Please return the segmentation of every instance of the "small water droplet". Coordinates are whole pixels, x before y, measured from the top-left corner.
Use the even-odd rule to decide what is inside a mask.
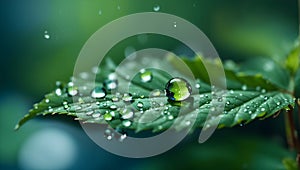
[[[137,104],[138,109],[139,108],[143,108],[144,105],[140,100]]]
[[[174,116],[173,115],[169,115],[168,118],[168,120],[173,120],[174,118]]]
[[[121,135],[119,139],[120,142],[122,142],[127,138],[127,134],[125,133]]]
[[[277,102],[276,104],[278,107],[281,103],[282,102]]]
[[[123,119],[129,119],[133,118],[134,114],[134,110],[131,108],[125,108],[121,110],[120,113],[121,114]]]
[[[144,69],[141,69],[140,72],[140,77],[142,81],[142,82],[147,83],[145,82],[150,82],[152,79],[152,72]]]
[[[101,99],[99,98],[104,98],[106,96],[106,92],[105,89],[99,86],[96,86],[92,92],[91,93],[91,97],[94,98]]]
[[[201,86],[200,83],[196,83],[195,87],[198,89],[200,89]]]
[[[105,80],[103,86],[104,84],[105,89],[108,89],[106,90],[111,91],[117,89],[118,85],[118,81],[116,80]]]
[[[245,85],[243,85],[242,88],[243,91],[247,90],[247,86]]]
[[[61,96],[62,94],[62,90],[59,88],[58,87],[55,91],[55,93],[57,96]]]
[[[110,106],[111,111],[112,110],[116,110],[117,109],[117,105],[113,104]]]
[[[122,122],[123,126],[128,127],[132,125],[130,124],[132,124],[130,120],[125,120]]]
[[[95,112],[91,110],[92,111],[87,111],[86,114],[88,116],[90,116]]]
[[[123,97],[122,98],[123,101],[126,102],[132,102],[133,100],[133,98],[131,94],[129,93],[124,93]]]
[[[68,95],[71,96],[76,96],[77,95],[79,91],[78,92],[78,88],[73,86],[73,83],[69,83],[69,86],[67,90],[68,91]]]
[[[256,88],[256,91],[260,91],[261,89],[260,85],[259,87],[258,85]]]
[[[102,15],[102,10],[99,10],[98,13],[98,15]]]
[[[94,118],[98,118],[102,115],[99,113],[95,113],[91,116]]]
[[[266,93],[266,89],[262,89],[261,91],[262,93]]]
[[[117,8],[119,11],[121,9],[120,5],[118,5]]]
[[[106,121],[108,121],[112,120],[113,116],[109,113],[105,113],[103,117]]]
[[[112,99],[113,102],[118,102],[119,100],[119,98],[115,96],[113,96]]]
[[[44,38],[46,39],[50,39],[50,35],[49,35],[48,31],[44,31]]]
[[[230,105],[230,102],[228,101],[227,100],[226,105]]]
[[[114,132],[113,134],[112,130],[108,129],[106,129],[104,133],[104,137],[108,140],[111,140],[114,136]]]
[[[160,6],[159,5],[155,5],[153,8],[154,11],[156,12],[160,10]]]
[[[45,102],[48,103],[51,101],[49,99],[45,99]]]
[[[168,100],[177,101],[182,101],[190,97],[192,90],[191,86],[187,81],[182,78],[180,78],[176,77],[178,78],[173,78],[167,83],[165,88],[166,92],[166,96],[170,99]]]
[[[49,105],[48,110],[49,112],[53,112],[53,108],[50,106]]]
[[[260,111],[263,112],[267,109],[264,108],[261,108]]]
[[[177,26],[177,22],[174,22],[173,25],[176,29]]]

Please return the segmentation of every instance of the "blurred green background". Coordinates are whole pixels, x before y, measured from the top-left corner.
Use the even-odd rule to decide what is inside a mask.
[[[208,36],[222,59],[230,59],[238,62],[257,56],[271,57],[281,63],[298,35],[298,5],[296,0],[247,0],[188,0],[184,1],[174,0],[156,1],[144,0],[100,0],[96,1],[70,0],[23,0],[7,1],[0,1],[0,12],[2,20],[1,28],[1,54],[0,67],[1,71],[0,106],[0,169],[130,169],[164,169],[168,168],[179,169],[185,168],[198,169],[283,169],[282,159],[293,157],[293,153],[289,152],[286,145],[283,120],[281,115],[276,119],[270,119],[255,122],[246,126],[219,130],[204,144],[197,144],[198,131],[189,136],[177,146],[168,152],[152,158],[140,159],[130,159],[113,155],[100,148],[90,140],[80,128],[79,124],[69,118],[61,117],[36,119],[29,122],[17,132],[13,131],[14,125],[31,107],[34,103],[39,101],[44,95],[55,87],[55,81],[68,81],[73,71],[74,64],[83,45],[94,32],[106,24],[120,17],[133,13],[154,11],[159,7],[158,11],[179,16],[189,21],[198,27]],[[144,35],[132,37],[119,43],[109,52],[111,56],[123,57],[131,51],[149,47],[163,48],[179,54],[190,55],[183,45],[165,37],[152,35]]]

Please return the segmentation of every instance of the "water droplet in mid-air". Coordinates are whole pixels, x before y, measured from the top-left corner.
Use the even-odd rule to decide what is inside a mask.
[[[191,94],[192,90],[191,86],[185,79],[176,77],[178,78],[173,78],[167,83],[165,88],[166,92],[166,96],[170,99],[168,100],[177,101],[182,101],[188,98]]]
[[[144,70],[146,69],[141,69],[140,72],[140,77],[143,83],[144,82],[150,82],[152,79],[152,72],[150,71]]]
[[[44,38],[46,39],[50,39],[50,35],[49,35],[48,31],[44,31]]]
[[[159,5],[155,5],[153,8],[154,11],[156,12],[160,10],[160,6]]]
[[[94,98],[104,98],[106,96],[106,92],[105,89],[99,86],[97,86],[97,88],[96,86],[92,92],[91,91],[91,96]]]

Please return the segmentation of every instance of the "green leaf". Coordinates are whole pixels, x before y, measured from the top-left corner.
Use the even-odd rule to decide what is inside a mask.
[[[283,93],[278,90],[273,90],[277,88],[261,77],[240,74],[230,70],[228,72],[236,84],[243,85],[238,88],[233,88],[226,93],[226,91],[219,91],[220,95],[217,102],[211,100],[214,94],[210,85],[201,79],[194,80],[189,76],[177,71],[170,62],[174,61],[171,57],[166,57],[157,61],[152,58],[144,59],[144,63],[163,64],[164,68],[177,77],[182,77],[191,85],[192,93],[185,101],[172,101],[165,94],[166,85],[173,76],[169,75],[168,72],[152,68],[148,68],[141,71],[134,66],[138,65],[142,61],[131,61],[137,63],[129,63],[121,65],[116,69],[111,68],[116,66],[111,64],[101,72],[93,73],[85,73],[73,78],[68,84],[58,83],[56,89],[51,93],[46,95],[44,99],[39,103],[34,105],[34,107],[16,126],[17,129],[28,120],[38,115],[57,114],[66,114],[74,117],[78,120],[89,123],[109,124],[112,128],[127,129],[131,129],[136,131],[151,130],[155,132],[164,130],[173,125],[177,131],[189,127],[190,123],[195,121],[194,128],[199,127],[203,127],[206,120],[207,126],[218,125],[218,127],[231,127],[240,124],[246,124],[258,118],[261,119],[269,117],[284,109],[288,109],[289,105],[294,106],[294,98],[289,94]],[[187,64],[196,64],[189,67],[193,70],[204,71],[203,65],[199,65],[195,61]],[[225,107],[221,114],[208,114],[218,109],[225,101]],[[110,89],[111,85],[117,85],[118,90]],[[128,79],[127,75],[134,75]],[[213,66],[219,66],[218,62]],[[92,79],[96,76],[96,82]]]
[[[289,70],[293,76],[295,74],[299,67],[300,61],[300,47],[299,42],[298,40],[295,44],[295,46],[291,51],[287,57],[285,64],[287,69],[289,69]]]

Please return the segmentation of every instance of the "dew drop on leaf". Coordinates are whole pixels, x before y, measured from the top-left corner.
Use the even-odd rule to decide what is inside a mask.
[[[123,101],[126,102],[132,102],[133,100],[132,95],[129,93],[124,93],[123,97],[122,98]]]
[[[131,108],[125,108],[121,110],[120,113],[121,114],[123,119],[131,119],[134,115],[134,110]]]
[[[122,122],[123,126],[128,127],[132,124],[130,120],[125,120]]]
[[[104,98],[106,96],[106,92],[105,89],[99,86],[96,86],[91,93],[91,97],[94,98],[101,99],[99,98]]]
[[[109,113],[105,113],[107,114],[104,114],[103,118],[107,121],[113,120],[112,119],[112,115]]]
[[[150,82],[152,79],[152,72],[144,69],[141,69],[140,72],[140,77],[142,82],[147,83],[145,82]]]
[[[166,96],[170,99],[168,100],[177,101],[182,101],[188,98],[191,94],[192,90],[191,86],[185,79],[181,78],[173,78],[167,82],[165,89],[166,91]]]
[[[143,108],[144,105],[140,100],[137,104],[138,109],[139,108]]]
[[[117,105],[113,104],[110,106],[111,111],[112,110],[116,110],[117,109]]]
[[[69,96],[76,96],[78,93],[78,88],[73,86],[74,85],[72,85],[68,87],[67,91]]]

